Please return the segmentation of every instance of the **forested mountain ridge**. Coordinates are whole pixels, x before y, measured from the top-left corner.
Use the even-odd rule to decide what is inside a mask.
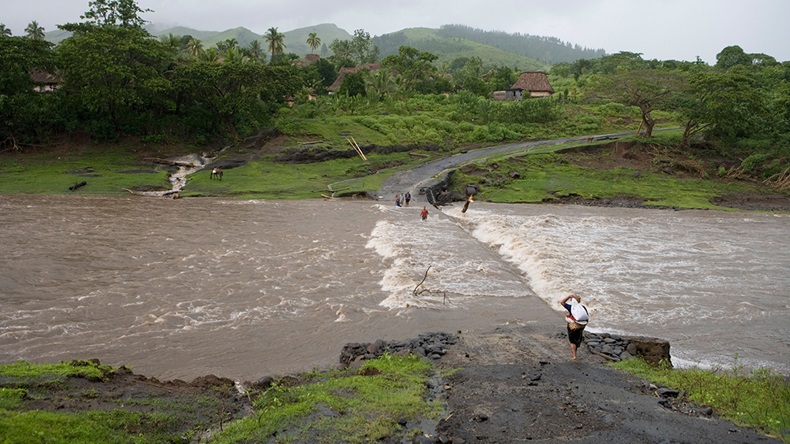
[[[512,34],[501,31],[488,31],[463,25],[442,25],[436,35],[443,37],[467,39],[473,41],[509,52],[533,58],[550,65],[562,62],[570,63],[580,59],[590,59],[606,56],[605,49],[592,49],[565,42],[555,37],[547,37],[516,33]]]
[[[400,46],[408,46],[434,54],[438,57],[439,63],[450,62],[460,57],[478,57],[487,65],[516,67],[522,70],[547,70],[552,64],[602,57],[606,52],[602,49],[590,49],[562,41],[554,37],[544,37],[525,34],[511,34],[500,31],[487,31],[462,25],[443,25],[440,29],[426,28],[408,28],[395,32],[373,37],[373,43],[379,47],[381,57],[397,54]],[[207,31],[184,27],[164,27],[150,23],[146,28],[153,35],[158,37],[177,36],[190,36],[200,40],[205,48],[216,46],[220,42],[233,39],[243,48],[255,39],[265,44],[265,37],[243,27],[234,28],[222,31]],[[332,24],[320,24],[283,32],[286,52],[302,56],[313,52],[306,42],[310,33],[316,33],[323,45],[316,51],[323,56],[331,55],[327,47],[335,40],[349,40],[353,37],[349,32]],[[68,32],[59,29],[45,33],[46,40],[56,44],[70,36]]]

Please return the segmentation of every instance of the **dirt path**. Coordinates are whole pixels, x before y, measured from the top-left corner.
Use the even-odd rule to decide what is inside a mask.
[[[505,327],[492,330],[460,333],[458,341],[441,360],[441,366],[461,369],[449,378],[445,387],[449,412],[437,428],[437,435],[454,444],[471,443],[564,442],[599,443],[688,443],[711,442],[726,443],[781,442],[703,413],[684,414],[662,405],[663,400],[642,380],[606,367],[603,359],[586,351],[584,345],[577,361],[572,361],[562,326],[547,328],[544,324],[522,327]]]

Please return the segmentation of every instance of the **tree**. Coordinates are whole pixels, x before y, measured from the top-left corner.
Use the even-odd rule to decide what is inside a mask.
[[[11,37],[12,35],[12,31],[8,28],[4,24],[0,23],[0,37]]]
[[[140,17],[140,14],[146,12],[153,12],[149,9],[141,9],[134,0],[92,0],[88,2],[90,10],[80,17],[88,24],[100,26],[106,26],[110,25],[114,26],[142,28],[146,21]]]
[[[330,45],[330,49],[333,51],[335,60],[337,65],[341,67],[348,66],[355,66],[356,64],[352,59],[352,55],[351,42],[348,40],[343,40],[335,39]]]
[[[668,71],[646,70],[636,70],[632,71],[624,71],[608,76],[602,76],[593,94],[601,98],[610,100],[627,105],[638,107],[641,113],[641,121],[639,134],[645,137],[652,137],[652,132],[655,122],[651,114],[656,109],[668,106],[685,85],[685,80],[680,73]]]
[[[462,68],[454,72],[453,77],[457,86],[462,89],[470,92],[477,96],[488,97],[491,92],[482,78],[483,70],[483,62],[479,57],[475,56],[465,60]]]
[[[181,47],[182,41],[181,37],[170,33],[166,36],[161,36],[160,41],[165,45],[171,48],[175,51],[179,51]]]
[[[495,66],[490,69],[487,75],[488,86],[490,91],[499,91],[511,88],[517,79],[518,75],[513,69],[505,66],[499,67]]]
[[[249,134],[268,124],[273,113],[286,96],[293,96],[302,85],[295,67],[287,66],[273,66],[256,63],[210,63],[198,61],[193,63],[176,67],[173,80],[177,95],[180,99],[179,106],[194,124],[193,131],[201,133],[220,133],[236,141],[240,136]]]
[[[366,96],[377,101],[391,96],[395,94],[398,88],[395,78],[390,74],[389,70],[381,69],[374,73],[367,70],[363,71],[368,74],[363,77],[365,85],[365,92]]]
[[[259,61],[263,60],[265,54],[262,46],[261,45],[260,41],[256,39],[250,42],[247,48],[248,53],[253,60]]]
[[[370,34],[361,29],[353,31],[355,32],[351,41],[351,53],[352,57],[358,64],[371,63],[375,63],[378,59],[379,49],[372,42]]]
[[[311,32],[308,36],[306,42],[310,47],[314,54],[315,53],[315,49],[319,47],[321,44],[321,39],[318,37],[316,32]]]
[[[366,63],[373,63],[377,61],[379,52],[378,48],[373,44],[370,35],[362,29],[354,30],[354,37],[350,40],[343,40],[335,39],[329,47],[334,52],[335,56],[338,61],[340,66],[355,66]]]
[[[142,132],[146,123],[155,122],[168,106],[166,102],[169,96],[169,82],[165,74],[175,57],[175,50],[152,37],[146,30],[138,26],[98,25],[83,24],[61,26],[75,31],[72,36],[64,40],[57,46],[56,51],[63,74],[64,84],[60,91],[73,109],[75,115],[82,116],[91,128],[91,133],[97,136],[112,138],[125,134]]]
[[[223,54],[227,53],[231,49],[235,50],[238,46],[238,42],[235,38],[231,38],[223,41],[217,42],[216,46],[218,51]]]
[[[34,82],[30,74],[36,71],[53,72],[54,66],[52,44],[44,40],[31,39],[23,37],[4,37],[0,38],[0,147],[10,147],[16,149],[22,144],[40,141],[44,135],[58,120],[57,113],[46,113],[45,109],[57,100],[53,94],[41,94],[34,91]]]
[[[432,85],[438,74],[438,69],[433,64],[438,58],[437,56],[428,52],[421,52],[414,48],[406,46],[400,46],[398,55],[388,56],[382,62],[382,66],[388,69],[396,71],[402,80],[402,85],[406,90],[424,93],[434,92]]]
[[[752,64],[752,58],[742,50],[741,46],[733,45],[724,48],[721,52],[716,55],[716,68],[727,69],[737,65],[742,65],[747,66]]]
[[[366,85],[365,78],[369,71],[370,70],[361,70],[356,72],[346,74],[341,85],[340,86],[337,93],[351,97],[358,96],[364,96],[366,92]]]
[[[283,54],[286,47],[284,40],[284,34],[280,33],[276,27],[271,27],[264,36],[268,46],[269,51],[272,57]]]
[[[216,48],[208,48],[208,49],[200,53],[200,60],[205,62],[214,63],[218,62],[220,58],[220,55]]]
[[[41,40],[45,39],[44,28],[40,26],[36,21],[32,21],[25,29],[26,36],[32,39]]]
[[[191,38],[187,44],[187,49],[190,55],[194,58],[199,58],[203,50],[203,46],[200,40],[195,38]]]
[[[688,96],[692,101],[680,110],[686,121],[683,144],[687,144],[689,137],[695,133],[703,131],[711,136],[731,142],[739,138],[747,138],[759,132],[768,133],[772,131],[767,105],[768,99],[763,90],[756,85],[754,77],[748,68],[736,65],[727,71],[706,71],[695,74],[690,83],[691,89]]]

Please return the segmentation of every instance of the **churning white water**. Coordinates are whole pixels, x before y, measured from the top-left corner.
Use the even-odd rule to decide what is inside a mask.
[[[155,377],[188,379],[210,373],[241,379],[335,364],[343,344],[379,339],[407,339],[423,332],[483,328],[509,323],[563,324],[556,301],[570,292],[581,294],[593,313],[589,329],[668,338],[676,364],[768,366],[790,375],[790,215],[626,209],[573,206],[475,204],[464,214],[458,205],[431,210],[427,221],[419,220],[423,202],[405,208],[369,201],[249,201],[128,197],[0,196],[0,236],[5,254],[0,255],[0,363],[23,359],[40,362],[96,357],[112,365],[128,364],[135,370]]]

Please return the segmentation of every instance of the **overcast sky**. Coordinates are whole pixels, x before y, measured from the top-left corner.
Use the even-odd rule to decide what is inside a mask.
[[[139,7],[154,10],[141,16],[155,25],[180,25],[200,30],[219,31],[242,26],[260,35],[273,26],[281,32],[324,23],[333,23],[350,33],[359,28],[375,36],[413,27],[437,28],[445,24],[462,24],[476,28],[551,37],[592,49],[602,48],[609,54],[624,51],[640,53],[644,59],[693,61],[698,56],[708,64],[715,64],[715,57],[725,46],[738,45],[747,53],[764,53],[782,61],[790,61],[790,0],[556,0],[550,1],[516,0],[304,0],[138,0]],[[24,35],[24,29],[33,19],[48,31],[55,30],[58,24],[80,21],[80,15],[88,10],[88,0],[0,0],[0,21],[16,35]]]

